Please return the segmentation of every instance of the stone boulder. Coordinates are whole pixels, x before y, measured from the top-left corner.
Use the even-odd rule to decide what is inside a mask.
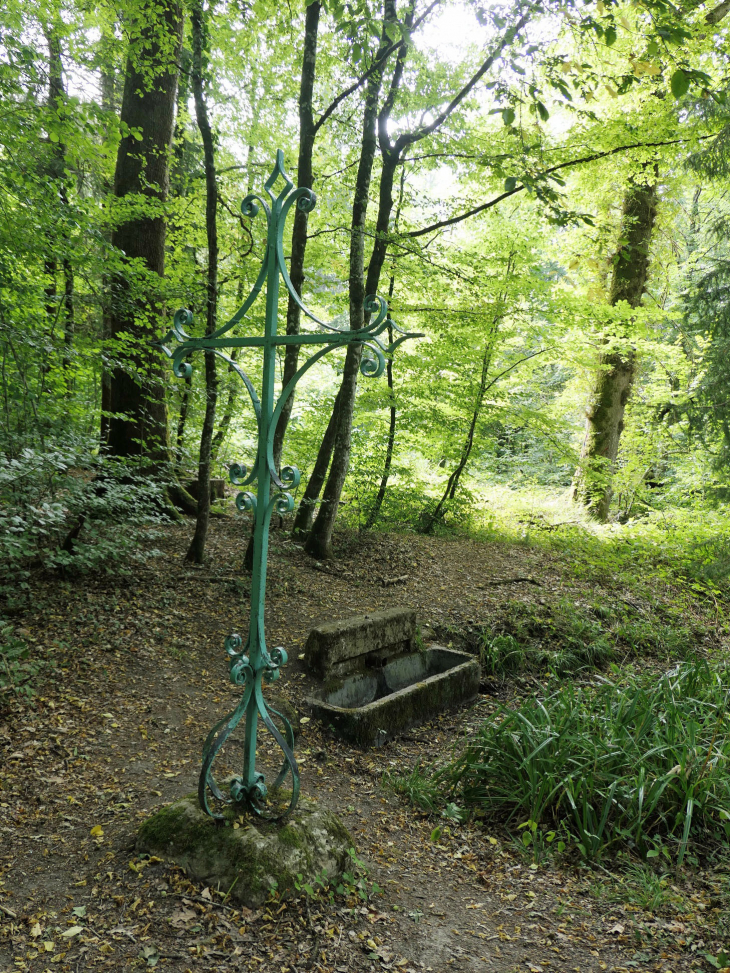
[[[200,809],[196,795],[190,795],[160,810],[141,825],[136,845],[137,851],[169,859],[182,867],[191,878],[230,894],[230,898],[252,909],[260,906],[275,889],[282,893],[293,890],[296,882],[300,884],[325,876],[332,885],[339,882],[350,861],[349,850],[354,845],[348,831],[333,812],[306,798],[301,798],[293,813],[283,823],[270,823],[250,819],[234,829],[233,811],[225,822],[216,822]]]

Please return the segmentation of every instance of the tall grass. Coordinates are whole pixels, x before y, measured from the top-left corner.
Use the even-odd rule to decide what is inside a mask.
[[[483,816],[516,826],[527,821],[569,834],[585,858],[594,860],[612,850],[627,847],[648,858],[673,848],[680,865],[691,844],[730,836],[730,742],[726,723],[730,670],[713,670],[704,661],[684,664],[654,681],[631,678],[623,685],[606,680],[586,688],[563,684],[545,699],[532,698],[513,710],[503,708],[495,722],[487,722],[454,760],[434,772],[418,771],[395,784],[428,810],[451,803],[478,810]]]

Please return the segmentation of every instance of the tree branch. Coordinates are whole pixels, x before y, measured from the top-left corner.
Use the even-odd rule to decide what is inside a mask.
[[[314,132],[317,132],[342,102],[361,87],[377,69],[383,65],[395,50],[404,46],[404,41],[402,39],[389,45],[371,65],[355,82],[342,92],[333,100],[314,125]],[[440,2],[442,0],[434,0],[413,25],[413,30],[417,29]]]
[[[564,162],[548,168],[539,174],[538,178],[543,178],[555,172],[578,165],[585,164],[637,148],[662,147],[691,141],[690,137],[654,142],[635,143],[616,147],[612,149]],[[456,216],[404,234],[411,238],[419,237],[465,220],[491,208],[503,200],[525,189],[524,185],[520,184],[509,190],[505,191],[487,202]],[[716,137],[717,132],[705,136],[701,136],[697,139],[701,141]]]
[[[405,146],[421,140],[439,128],[443,123],[453,112],[500,56],[504,50],[515,38],[529,20],[529,10],[518,21],[515,25],[507,30],[499,42],[495,51],[489,55],[478,70],[454,97],[448,105],[429,125],[423,126],[414,132],[401,135],[396,141],[394,150],[398,155]]]

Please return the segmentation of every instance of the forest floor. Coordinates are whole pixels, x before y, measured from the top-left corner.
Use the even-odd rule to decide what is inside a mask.
[[[383,785],[384,773],[407,773],[416,762],[440,758],[505,702],[529,691],[534,675],[483,684],[484,692],[470,708],[438,719],[377,750],[362,752],[330,736],[313,720],[303,723],[297,746],[304,792],[341,815],[367,872],[366,883],[381,888],[364,902],[353,895],[302,897],[249,911],[224,900],[222,892],[191,883],[177,866],[134,853],[137,826],[157,808],[196,789],[202,740],[237,695],[228,681],[223,641],[232,629],[245,630],[246,577],[240,569],[247,536],[240,519],[213,523],[205,567],[184,563],[190,525],[165,527],[155,542],[160,554],[126,577],[34,577],[30,605],[12,621],[43,665],[33,697],[0,697],[0,971],[142,970],[357,973],[361,971],[624,971],[673,973],[718,968],[730,923],[730,882],[719,866],[687,865],[682,870],[587,868],[569,855],[536,863],[504,832],[430,817]],[[506,542],[380,534],[338,536],[335,561],[317,565],[279,530],[272,534],[267,613],[268,645],[285,645],[290,659],[275,690],[299,710],[312,683],[300,658],[308,632],[316,623],[395,606],[413,607],[423,627],[466,644],[479,625],[499,631],[507,618],[546,620],[567,605],[588,614],[596,604],[650,615],[671,604],[674,592],[656,585],[645,603],[630,577],[581,577],[570,553]],[[723,651],[722,638],[705,620],[695,630],[700,651]],[[661,670],[662,659],[645,662]]]

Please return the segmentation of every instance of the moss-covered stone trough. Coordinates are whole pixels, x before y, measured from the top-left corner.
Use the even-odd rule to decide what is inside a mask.
[[[306,701],[314,716],[332,727],[338,735],[363,748],[378,747],[413,726],[431,719],[439,713],[458,708],[477,696],[481,672],[478,661],[472,656],[440,646],[433,646],[422,651],[401,655],[376,668],[369,668],[342,679],[330,679],[325,684],[320,695],[309,697]]]
[[[348,832],[333,812],[306,798],[301,798],[293,813],[281,824],[247,821],[236,828],[233,812],[224,823],[216,822],[200,810],[196,795],[190,795],[162,809],[142,824],[138,835],[136,851],[156,855],[173,861],[182,867],[191,878],[230,894],[230,898],[252,909],[264,903],[275,888],[280,894],[293,890],[296,882],[312,882],[316,876],[325,876],[334,884],[340,881],[350,859],[348,853],[353,844]]]

